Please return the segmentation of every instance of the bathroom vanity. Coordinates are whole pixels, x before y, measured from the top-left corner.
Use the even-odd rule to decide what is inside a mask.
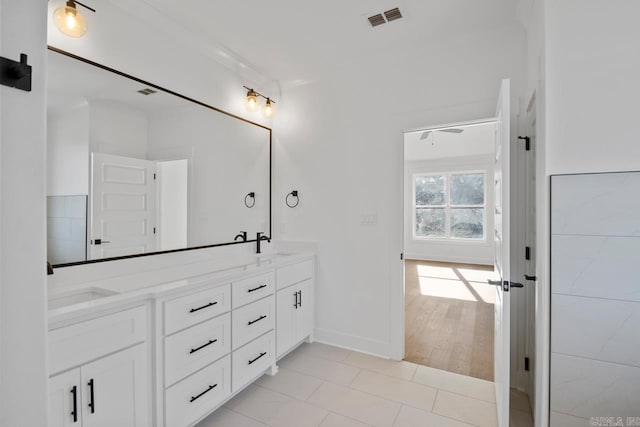
[[[177,427],[194,425],[265,373],[277,374],[277,360],[305,340],[313,340],[314,314],[314,253],[274,253],[257,255],[244,255],[195,263],[190,266],[157,271],[53,290],[49,296],[49,305],[50,426],[137,426],[156,426]],[[184,276],[174,280],[176,274]]]

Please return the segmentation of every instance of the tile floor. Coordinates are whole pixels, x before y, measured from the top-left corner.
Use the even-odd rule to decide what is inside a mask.
[[[272,377],[265,375],[200,423],[196,427],[236,427],[283,426],[302,427],[310,426],[333,427],[385,426],[402,427],[490,427],[497,426],[493,383],[483,380],[418,365],[406,361],[396,362],[318,343],[304,344],[279,362],[280,372]],[[524,410],[529,407],[525,397],[517,394],[511,399],[517,407],[516,419],[512,416],[512,427],[530,427],[530,413]]]

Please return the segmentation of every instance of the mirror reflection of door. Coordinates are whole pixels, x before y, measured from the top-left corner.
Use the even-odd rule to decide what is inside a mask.
[[[187,247],[187,228],[188,160],[162,161],[158,162],[140,159],[97,153],[92,153],[89,223],[88,249],[89,259],[97,259],[183,248]]]

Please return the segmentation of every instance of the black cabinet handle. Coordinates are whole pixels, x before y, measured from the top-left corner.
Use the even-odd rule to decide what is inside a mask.
[[[259,318],[252,321],[249,321],[248,324],[249,326],[257,322],[266,318],[268,317],[265,315],[260,316]]]
[[[95,413],[95,406],[94,387],[94,379],[90,379],[88,383],[88,384],[90,391],[90,400],[88,406],[89,407],[92,414]]]
[[[252,360],[250,360],[248,361],[248,365],[250,365],[258,360],[267,354],[266,352],[261,352],[259,356]]]
[[[215,339],[213,340],[209,340],[208,343],[206,343],[194,349],[193,348],[190,350],[190,354],[192,354],[214,343],[218,341],[219,340]]]
[[[250,293],[266,287],[268,286],[265,284],[262,285],[252,289],[247,290],[248,293]]]
[[[206,308],[216,305],[219,302],[215,301],[213,302],[212,302],[203,306],[194,309],[190,309],[189,313],[193,313]]]
[[[298,292],[294,292],[294,299],[295,297],[294,308],[297,309],[298,307]]]
[[[302,307],[302,290],[300,290],[298,291],[299,297],[299,307]]]
[[[198,399],[216,387],[217,387],[218,384],[213,384],[215,385],[210,385],[206,390],[195,396],[192,396],[190,400],[190,404],[191,403]]]
[[[77,386],[72,386],[74,387],[70,391],[73,397],[73,406],[72,404],[73,409],[71,413],[73,417],[73,421],[75,424],[78,420],[77,403]]]

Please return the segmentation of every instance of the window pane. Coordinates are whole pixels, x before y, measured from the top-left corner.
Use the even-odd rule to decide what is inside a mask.
[[[444,209],[434,209],[416,208],[416,237],[436,237],[440,238],[445,237],[445,213]]]
[[[451,186],[450,190],[451,196],[451,205],[484,205],[484,181],[485,183],[484,173],[474,173],[472,174],[455,174],[451,175]]]
[[[416,188],[416,205],[428,206],[429,205],[433,206],[434,205],[438,206],[445,205],[445,176],[420,176],[416,178],[415,186]]]
[[[455,209],[451,209],[451,238],[470,239],[484,239],[484,208],[457,208]]]

